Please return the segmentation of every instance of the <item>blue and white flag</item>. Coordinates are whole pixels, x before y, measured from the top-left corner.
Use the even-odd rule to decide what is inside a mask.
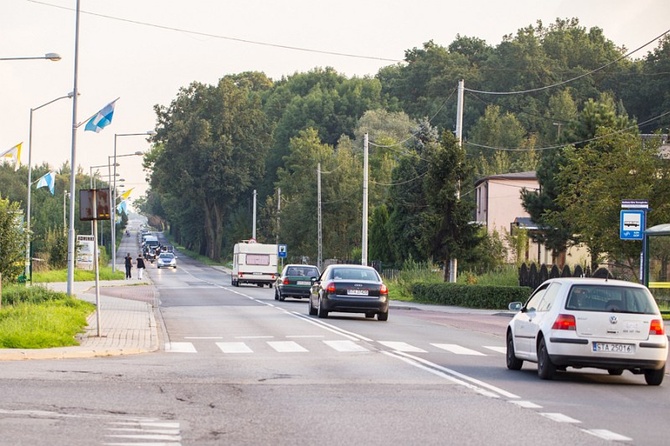
[[[113,117],[115,104],[116,100],[103,107],[95,116],[94,116],[88,121],[85,127],[85,131],[93,131],[98,133],[105,127],[111,123]]]
[[[124,213],[128,214],[127,213],[127,207],[126,200],[122,200],[117,206],[117,211],[119,214]]]
[[[35,188],[48,187],[51,194],[54,195],[54,191],[55,177],[56,173],[54,172],[49,172],[43,176],[39,179]]]

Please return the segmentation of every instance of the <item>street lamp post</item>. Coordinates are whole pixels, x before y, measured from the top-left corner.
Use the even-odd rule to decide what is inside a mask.
[[[72,92],[67,95],[56,98],[37,107],[30,109],[29,133],[28,148],[28,168],[27,191],[26,216],[26,235],[27,239],[26,244],[25,269],[25,276],[27,280],[30,276],[31,252],[31,202],[32,166],[31,162],[32,150],[32,139],[33,117],[33,112],[37,110],[53,103],[61,99],[72,98],[73,94]]]
[[[111,200],[112,209],[111,216],[112,214],[111,225],[111,239],[112,261],[112,271],[116,272],[116,194],[115,190],[116,188],[117,142],[117,138],[120,136],[152,136],[156,134],[153,130],[140,133],[130,133],[114,134],[114,152],[113,157],[114,161],[113,170],[113,179],[112,177],[113,184],[110,196]],[[136,155],[138,152],[137,152],[131,155]],[[141,155],[141,152],[138,153]]]
[[[0,57],[0,61],[26,60],[34,60],[41,59],[53,61],[61,61],[61,56],[56,53],[47,53],[43,56],[39,56],[17,57]]]

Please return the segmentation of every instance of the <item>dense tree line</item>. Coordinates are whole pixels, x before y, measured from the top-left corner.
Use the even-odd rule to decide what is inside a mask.
[[[540,22],[504,37],[497,46],[474,37],[459,36],[446,47],[431,41],[405,52],[405,62],[381,68],[374,77],[349,78],[326,67],[273,80],[258,72],[224,75],[215,86],[195,82],[181,89],[169,105],[156,105],[157,125],[152,149],[143,162],[150,173],[150,192],[141,202],[143,212],[166,227],[180,244],[217,260],[230,257],[234,242],[252,237],[254,190],[257,204],[257,240],[288,244],[289,261],[317,261],[317,215],[322,212],[323,258],[360,260],[363,174],[363,136],[369,134],[370,183],[369,259],[398,266],[408,259],[445,263],[458,257],[460,268],[497,265],[506,257],[498,242],[470,223],[473,218],[473,185],[476,178],[493,174],[536,170],[542,191],[524,191],[522,200],[534,220],[546,228],[538,240],[558,252],[575,243],[587,242],[595,259],[607,252],[624,263],[634,255],[633,242],[622,246],[611,223],[618,201],[634,193],[653,202],[650,224],[668,219],[665,167],[657,155],[660,139],[641,139],[640,133],[667,133],[670,117],[670,37],[664,36],[634,55],[607,39],[600,28],[584,29],[576,19],[557,20],[547,26]],[[9,169],[0,171],[0,194],[22,203],[26,186],[13,185]],[[464,80],[463,146],[452,136],[456,126],[457,84]],[[634,171],[634,189],[620,187],[633,177],[617,177]]]
[[[370,258],[395,266],[409,259],[447,262],[452,256],[464,259],[466,269],[476,264],[496,265],[503,260],[504,252],[470,222],[473,209],[472,188],[475,178],[498,173],[537,170],[542,192],[525,191],[523,198],[529,213],[548,230],[536,237],[558,252],[575,243],[589,242],[595,262],[602,253],[625,255],[609,243],[600,243],[600,232],[585,232],[574,202],[565,197],[573,183],[558,176],[573,163],[571,150],[605,150],[596,133],[624,132],[637,141],[639,133],[661,131],[669,124],[670,96],[666,74],[670,56],[670,38],[659,39],[644,57],[626,57],[628,49],[618,47],[597,28],[586,29],[575,19],[525,27],[493,47],[478,38],[459,36],[446,48],[431,41],[406,52],[405,62],[382,68],[375,77],[348,78],[327,67],[274,80],[266,79],[261,90],[239,82],[239,77],[263,77],[262,72],[225,76],[220,82],[231,82],[251,99],[263,117],[264,131],[255,135],[257,177],[245,182],[234,176],[219,177],[219,186],[236,190],[226,201],[230,206],[222,224],[222,239],[207,239],[202,229],[210,224],[206,206],[183,202],[184,190],[176,174],[168,174],[170,189],[162,189],[157,181],[169,170],[147,163],[154,171],[152,193],[163,217],[185,244],[211,255],[209,244],[214,241],[225,259],[236,241],[251,237],[253,191],[257,192],[259,241],[288,243],[290,260],[317,259],[318,189],[320,185],[324,258],[360,259],[361,232],[363,133],[370,135]],[[169,107],[161,110],[154,156],[159,161],[167,144],[177,144],[181,153],[198,154],[194,138],[184,145],[182,133],[173,136],[169,127],[182,118],[169,111],[181,101],[182,95]],[[456,122],[456,87],[460,79],[465,80],[464,141],[462,152],[451,136]],[[223,104],[220,115],[206,115],[210,127],[239,109]],[[646,144],[651,163],[660,161],[654,155],[659,143]],[[604,187],[598,192],[615,203],[620,198]],[[249,148],[233,143],[231,149],[251,153]],[[241,133],[248,121],[233,122]],[[580,178],[586,182],[595,171],[585,171]],[[613,141],[609,151],[616,151],[623,142]],[[625,159],[633,166],[641,157]],[[175,157],[169,154],[164,160],[174,164]],[[179,212],[172,208],[177,198]]]

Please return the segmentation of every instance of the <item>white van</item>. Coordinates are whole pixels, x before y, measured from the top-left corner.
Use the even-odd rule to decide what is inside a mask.
[[[276,244],[265,244],[257,243],[253,240],[244,240],[234,245],[233,266],[231,277],[231,285],[238,286],[243,283],[255,284],[261,287],[265,285],[271,288],[278,275],[277,267],[278,263],[278,248]]]

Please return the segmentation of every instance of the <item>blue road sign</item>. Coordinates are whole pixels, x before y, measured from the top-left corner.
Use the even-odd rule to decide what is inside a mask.
[[[625,240],[644,240],[645,224],[645,211],[639,210],[620,210],[620,239]]]
[[[278,247],[278,257],[281,258],[286,258],[287,256],[287,245],[285,244],[279,244]]]

